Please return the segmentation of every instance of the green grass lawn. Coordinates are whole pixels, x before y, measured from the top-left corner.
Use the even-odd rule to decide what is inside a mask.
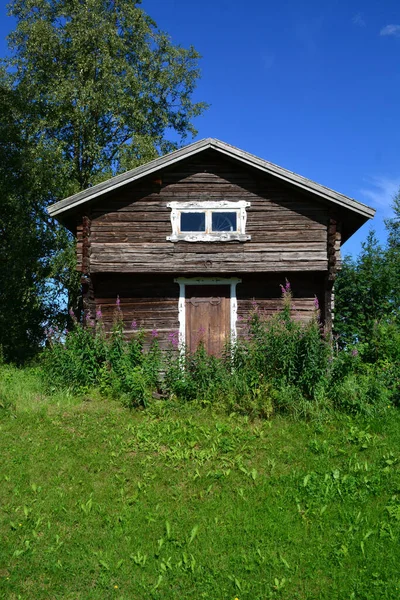
[[[302,599],[400,599],[400,411],[389,407],[384,417],[367,422],[354,418],[334,415],[319,422],[295,422],[281,417],[255,422],[192,405],[180,406],[159,402],[145,412],[130,412],[117,402],[90,397],[80,399],[64,394],[45,397],[35,371],[0,370],[0,402],[5,406],[8,395],[16,400],[14,409],[0,409],[0,503],[0,597],[7,599],[182,599],[207,598],[211,600]]]

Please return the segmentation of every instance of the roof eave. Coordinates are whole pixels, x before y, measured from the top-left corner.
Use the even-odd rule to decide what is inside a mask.
[[[180,161],[208,149],[217,150],[229,158],[239,160],[243,163],[248,165],[305,191],[356,213],[367,219],[372,219],[376,211],[372,208],[357,201],[280,167],[219,140],[211,138],[207,138],[175,151],[125,173],[112,178],[93,187],[62,200],[48,207],[47,211],[51,217],[56,217],[104,194],[149,175],[163,168],[169,167]]]
[[[254,166],[266,173],[279,178],[285,182],[290,183],[307,191],[319,196],[322,200],[327,200],[345,208],[350,209],[369,219],[375,215],[376,210],[356,200],[329,189],[303,177],[272,164],[246,152],[238,150],[234,153],[227,151],[228,145],[215,139],[216,147],[223,153],[234,158],[239,154],[242,161],[250,166]],[[324,191],[317,188],[324,187]]]
[[[72,209],[105,193],[108,193],[122,186],[133,182],[145,176],[147,176],[163,168],[171,166],[180,160],[194,155],[201,151],[212,147],[210,139],[208,138],[183,148],[161,157],[125,173],[114,177],[93,187],[62,200],[46,208],[51,217],[55,217],[64,211]],[[109,182],[112,182],[115,181],[109,185],[104,185]]]

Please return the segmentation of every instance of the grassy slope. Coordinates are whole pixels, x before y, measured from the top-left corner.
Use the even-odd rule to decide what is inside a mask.
[[[240,417],[223,415],[193,406],[176,407],[161,403],[146,412],[130,412],[114,402],[97,400],[79,401],[67,396],[43,397],[35,374],[1,370],[0,397],[11,394],[18,399],[15,412],[0,411],[0,471],[1,493],[0,526],[0,597],[10,599],[142,599],[153,598],[266,599],[390,599],[400,598],[400,453],[400,414],[389,408],[385,417],[370,423],[368,431],[363,421],[343,417],[310,424],[275,418],[270,422],[250,423]]]

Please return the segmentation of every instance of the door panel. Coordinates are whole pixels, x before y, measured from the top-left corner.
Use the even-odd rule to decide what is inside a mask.
[[[191,352],[195,351],[200,342],[204,343],[205,348],[208,353],[216,356],[221,354],[225,345],[230,339],[230,285],[186,285],[186,343],[187,349]]]

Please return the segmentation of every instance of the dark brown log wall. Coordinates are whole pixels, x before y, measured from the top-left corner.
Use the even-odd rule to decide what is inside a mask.
[[[157,272],[206,274],[255,272],[326,271],[328,267],[327,236],[329,213],[328,207],[285,185],[275,178],[253,172],[212,153],[202,153],[201,157],[180,163],[179,167],[158,173],[156,178],[150,178],[124,187],[109,194],[91,206],[91,240],[90,263],[91,272],[123,272],[140,273]],[[216,242],[168,242],[165,237],[171,235],[170,210],[167,206],[168,201],[211,200],[245,200],[251,203],[248,213],[246,233],[251,234],[251,241],[222,243]]]
[[[283,308],[281,286],[289,282],[293,297],[292,304],[292,315],[295,320],[306,321],[316,314],[316,306],[319,306],[319,311],[322,318],[324,310],[324,275],[320,273],[288,273],[280,275],[269,273],[262,277],[249,275],[242,276],[242,283],[237,285],[238,318],[237,329],[239,336],[245,332],[246,327],[245,323],[250,313],[256,308],[263,317],[269,317]]]
[[[145,330],[147,341],[151,339],[153,331],[156,332],[162,349],[168,346],[169,334],[179,331],[178,309],[179,285],[173,281],[175,275],[115,274],[96,274],[92,277],[97,310],[101,307],[106,330],[110,330],[117,311],[116,300],[119,295],[125,331],[129,337],[137,329]],[[282,308],[282,304],[280,284],[285,284],[285,274],[268,273],[263,276],[239,274],[243,281],[237,285],[238,315],[237,329],[240,336],[245,333],[245,322],[251,311],[257,306],[263,316],[268,316]],[[323,313],[324,291],[324,273],[286,273],[293,291],[293,317],[304,321],[312,317],[315,310],[315,296],[317,296]],[[206,278],[208,273],[200,274]],[[132,329],[132,321],[135,325]]]
[[[113,321],[116,316],[117,307],[116,302],[118,295],[120,300],[120,308],[126,334],[130,336],[139,329],[145,331],[147,340],[151,340],[152,332],[156,332],[162,347],[167,346],[169,334],[179,330],[178,313],[179,287],[173,280],[172,276],[157,275],[103,274],[94,274],[93,279],[97,311],[100,307],[107,332],[112,328]]]

